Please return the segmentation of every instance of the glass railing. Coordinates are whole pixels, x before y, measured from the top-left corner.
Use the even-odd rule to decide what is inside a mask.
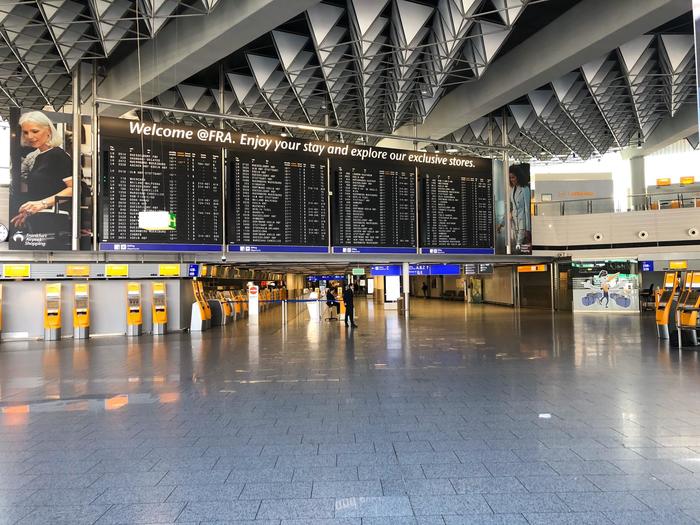
[[[602,213],[619,213],[635,211],[643,211],[688,208],[700,208],[700,191],[693,191],[689,192],[666,193],[631,195],[622,200],[611,198],[604,198],[558,201],[547,201],[534,203],[534,214],[538,216],[551,216],[580,215]]]

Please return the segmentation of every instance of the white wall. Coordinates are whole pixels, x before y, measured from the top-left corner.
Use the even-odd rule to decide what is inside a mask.
[[[513,273],[511,267],[494,267],[494,274],[479,276],[483,278],[483,297],[484,301],[489,303],[504,304],[510,305],[514,304],[513,291]]]

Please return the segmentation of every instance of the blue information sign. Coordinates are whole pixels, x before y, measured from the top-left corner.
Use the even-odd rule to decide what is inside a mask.
[[[654,261],[641,261],[641,271],[644,272],[653,272],[654,270]]]
[[[400,276],[402,272],[402,267],[399,265],[376,265],[370,267],[370,271],[372,276]]]
[[[199,277],[200,275],[200,265],[198,264],[189,264],[188,271],[188,276],[191,277]]]
[[[336,275],[316,275],[308,276],[307,279],[308,281],[313,282],[335,280],[345,280],[345,275],[334,274]]]

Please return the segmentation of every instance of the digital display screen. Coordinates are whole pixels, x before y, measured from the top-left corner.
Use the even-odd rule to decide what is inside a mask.
[[[422,253],[493,253],[493,197],[491,163],[488,159],[475,159],[475,167],[470,169],[443,167],[419,167],[420,195],[420,222]]]
[[[333,230],[332,243],[335,251],[347,251],[353,248],[381,251],[381,249],[402,248],[409,252],[415,252],[417,242],[415,168],[410,165],[396,162],[349,159],[331,159],[333,206]]]
[[[101,208],[100,249],[191,250],[208,246],[218,250],[223,241],[222,220],[222,181],[221,150],[210,146],[176,142],[160,138],[121,136],[121,126],[108,126],[110,118],[106,124],[101,124],[101,159],[102,165],[100,183]],[[174,229],[153,230],[140,228],[139,213],[144,211],[166,211],[175,215]]]
[[[327,167],[326,159],[317,155],[307,155],[291,153],[255,152],[242,152],[230,151],[230,203],[228,216],[229,232],[229,242],[235,245],[290,246],[302,247],[315,246],[322,247],[327,251],[328,242]]]

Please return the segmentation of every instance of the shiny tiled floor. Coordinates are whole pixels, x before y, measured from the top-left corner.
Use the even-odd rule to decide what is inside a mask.
[[[422,524],[697,523],[700,518],[700,364],[695,353],[670,350],[657,341],[651,316],[561,314],[416,300],[410,322],[371,303],[360,305],[356,331],[334,323],[309,323],[306,315],[295,316],[283,331],[278,310],[264,314],[256,327],[243,322],[195,336],[173,334],[156,340],[94,339],[87,343],[2,343],[0,356],[0,523],[100,524],[131,523],[222,523],[332,525]]]

